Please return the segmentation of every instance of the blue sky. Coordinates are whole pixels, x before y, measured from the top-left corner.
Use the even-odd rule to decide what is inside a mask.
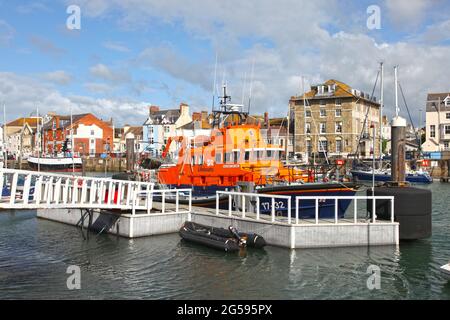
[[[371,91],[380,59],[386,63],[386,101],[388,113],[392,111],[392,67],[396,64],[400,65],[400,78],[415,119],[419,119],[419,109],[423,106],[426,92],[450,91],[445,69],[449,66],[450,3],[438,0],[335,1],[331,0],[307,1],[196,1],[110,0],[8,1],[0,0],[0,101],[5,102],[9,119],[31,113],[37,104],[42,111],[75,112],[94,112],[103,118],[113,117],[118,126],[125,123],[139,124],[144,123],[148,104],[173,108],[186,101],[193,110],[210,110],[215,57],[217,53],[219,61],[217,81],[226,79],[233,97],[239,101],[248,99],[250,72],[253,63],[252,107],[257,112],[269,111],[273,117],[286,114],[289,97],[299,93],[301,76],[305,77],[307,85],[334,78],[367,92]],[[68,30],[66,8],[73,3],[81,8],[81,30]],[[368,5],[377,4],[381,10],[381,30],[369,30],[366,25]]]

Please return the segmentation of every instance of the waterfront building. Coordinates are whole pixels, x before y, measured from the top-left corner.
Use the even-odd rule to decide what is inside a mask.
[[[131,126],[127,124],[123,126],[125,127],[114,128],[113,152],[117,154],[124,154],[126,151],[126,139],[131,138],[135,139],[135,151],[140,153],[144,151],[143,136],[143,127],[139,126]]]
[[[147,152],[156,157],[161,155],[169,138],[177,135],[176,130],[189,123],[192,122],[192,118],[189,112],[189,107],[186,103],[181,103],[179,109],[174,109],[160,110],[160,108],[156,106],[149,106],[149,116],[143,125],[143,144],[142,148]],[[172,156],[176,154],[176,144],[171,144],[169,152]]]
[[[104,153],[108,154],[112,151],[113,137],[112,120],[107,122],[100,119],[90,113],[72,115],[72,126],[71,123],[71,117],[66,115],[59,115],[53,114],[43,126],[43,130],[44,152],[48,154],[53,155],[63,152],[64,146],[69,150],[72,150],[72,140],[71,131],[73,131],[73,140],[74,146],[73,150],[75,154],[82,156],[96,157]]]
[[[293,122],[295,139],[293,148],[296,155],[304,159],[313,157],[334,156],[340,157],[357,156],[364,158],[372,158],[371,152],[373,144],[373,131],[370,127],[374,124],[375,130],[375,156],[379,157],[380,117],[380,105],[375,98],[346,84],[336,80],[329,80],[321,84],[312,85],[310,90],[303,95],[290,97],[290,113],[294,119]],[[364,121],[367,113],[367,122]]]
[[[9,155],[13,155],[16,159],[20,157],[24,159],[28,158],[34,151],[36,143],[36,136],[38,121],[41,121],[41,118],[37,117],[22,117],[10,122],[6,124],[5,137],[6,138],[5,145],[6,151]]]
[[[450,151],[450,92],[445,93],[430,93],[427,95],[426,108],[426,132],[425,141],[422,145],[422,150],[425,152]]]

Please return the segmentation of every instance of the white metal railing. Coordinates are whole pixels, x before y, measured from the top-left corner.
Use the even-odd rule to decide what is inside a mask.
[[[295,218],[292,217],[291,204],[292,196],[251,193],[248,193],[225,191],[216,191],[216,215],[221,215],[220,202],[224,200],[223,196],[227,196],[226,202],[228,202],[227,209],[225,209],[226,215],[231,216],[238,214],[243,218],[251,218],[262,221],[261,217],[260,198],[271,198],[270,213],[272,223],[277,220],[275,212],[281,209],[276,207],[276,199],[287,200],[286,206],[282,209],[287,209],[287,214],[276,221],[291,224],[300,224],[300,210],[311,210],[310,208],[304,209],[299,206],[302,201],[314,201],[314,219],[303,219],[301,220],[309,224],[312,222],[307,220],[312,220],[314,224],[319,224],[321,204],[323,206],[326,201],[332,200],[331,204],[334,208],[334,220],[333,224],[339,224],[339,201],[346,200],[352,201],[354,206],[352,222],[346,221],[346,223],[358,224],[358,200],[372,200],[372,217],[371,222],[376,224],[376,200],[388,200],[390,203],[390,222],[394,224],[394,196],[295,196]],[[246,200],[250,202],[252,198],[256,198],[256,202],[253,205],[256,212],[250,215],[246,211]],[[239,211],[237,203],[233,208],[233,197],[236,199],[241,199],[241,208]],[[330,205],[329,203],[324,205]]]
[[[191,213],[192,209],[192,189],[153,189],[149,191],[143,191],[135,193],[134,200],[133,198],[132,214],[135,214],[136,210],[146,210],[148,215],[153,208],[153,202],[158,202],[162,204],[160,209],[161,213],[167,213],[167,200],[175,206],[175,211],[169,211],[175,213]],[[188,210],[180,210],[180,193],[188,193]],[[185,196],[184,194],[181,196]]]
[[[227,191],[216,191],[216,215],[219,215],[219,211],[220,195],[228,195],[228,216],[232,216],[233,207],[232,204],[232,197],[235,196],[241,197],[242,201],[241,206],[242,206],[241,213],[242,218],[246,218],[246,198],[256,198],[256,220],[260,220],[260,198],[271,198],[271,221],[275,223],[276,204],[275,200],[278,199],[287,200],[287,208],[288,212],[291,212],[291,196],[277,195],[266,194],[250,193],[237,192]],[[288,223],[291,224],[291,217],[289,213],[288,218]]]
[[[192,198],[190,189],[154,190],[154,183],[120,180],[98,177],[90,177],[11,169],[0,169],[0,209],[31,209],[54,208],[64,208],[126,210],[131,210],[134,215],[137,210],[150,212],[153,208],[154,197],[162,194],[162,212],[166,213],[169,211],[165,206],[166,193],[175,194],[174,199],[175,212],[179,212],[179,198],[181,192],[189,193],[189,213],[191,209]]]
[[[299,208],[300,201],[310,200],[308,201],[314,200],[314,209],[315,213],[314,216],[315,224],[319,224],[320,201],[334,200],[334,224],[338,224],[339,216],[339,200],[349,200],[354,201],[353,222],[354,224],[358,223],[358,200],[372,200],[372,223],[376,223],[376,200],[389,200],[391,205],[390,214],[391,212],[390,220],[393,224],[394,220],[394,196],[297,196],[295,199],[295,223],[298,224],[299,222],[299,210],[302,208]]]

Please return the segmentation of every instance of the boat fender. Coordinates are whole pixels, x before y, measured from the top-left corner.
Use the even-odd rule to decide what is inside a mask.
[[[245,246],[246,244],[246,240],[244,239],[245,238],[240,236],[236,228],[232,226],[229,226],[229,229],[232,234],[239,242],[240,246]]]

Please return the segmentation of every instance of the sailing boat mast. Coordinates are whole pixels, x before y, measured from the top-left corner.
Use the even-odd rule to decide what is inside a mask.
[[[71,136],[71,150],[72,166],[72,170],[73,174],[75,172],[74,159],[74,146],[73,129],[73,116],[72,107],[71,105],[70,112],[70,118],[71,124],[70,128],[71,128],[70,132]]]
[[[379,166],[381,170],[382,167],[382,161],[383,163],[382,154],[382,138],[383,118],[384,97],[384,67],[383,62],[380,62],[380,69],[381,74],[380,85],[380,118],[379,125],[380,123],[379,142],[379,151],[380,161]]]
[[[304,114],[303,116],[304,120],[304,125],[305,147],[306,153],[305,151],[306,158],[305,156],[306,164],[309,164],[309,153],[307,148],[306,139],[307,132],[306,127],[306,100],[304,82],[304,78],[302,75],[302,90],[303,96]]]
[[[6,146],[7,145],[6,138],[6,104],[4,101],[3,106],[4,126],[3,127],[3,144],[5,157],[4,161],[4,165],[5,169],[7,169],[7,165],[8,157]]]

